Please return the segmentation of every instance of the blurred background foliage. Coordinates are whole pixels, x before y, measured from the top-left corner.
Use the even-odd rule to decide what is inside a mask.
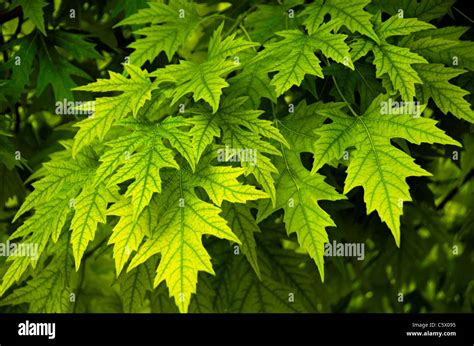
[[[298,251],[295,238],[286,236],[280,211],[260,224],[262,233],[256,235],[263,270],[269,272],[276,281],[284,283],[300,297],[303,311],[318,312],[472,312],[474,303],[474,134],[472,126],[451,116],[444,116],[428,105],[428,111],[452,137],[462,142],[464,148],[454,153],[452,147],[423,145],[415,146],[400,143],[434,176],[409,179],[414,201],[404,206],[401,247],[397,248],[387,229],[374,212],[367,217],[361,189],[352,190],[347,201],[323,203],[323,207],[330,213],[338,227],[329,229],[330,239],[340,242],[365,242],[365,261],[335,257],[325,259],[326,282],[322,284],[313,260]],[[73,137],[75,131],[72,126],[78,115],[55,115],[55,102],[64,99],[84,100],[87,95],[70,89],[98,78],[106,78],[108,70],[121,73],[123,60],[133,51],[126,47],[135,39],[129,26],[114,27],[119,21],[146,6],[145,0],[103,0],[33,1],[37,7],[27,8],[28,0],[0,1],[0,242],[5,242],[18,226],[20,222],[12,223],[13,216],[27,193],[32,189],[29,179],[59,146],[58,141]],[[79,312],[175,312],[176,308],[163,283],[138,306],[129,307],[124,299],[129,283],[125,277],[115,278],[112,250],[105,242],[112,226],[100,225],[98,233],[85,256],[85,264],[74,276],[77,294],[70,311]],[[198,288],[199,295],[193,298],[190,311],[272,311],[252,306],[251,299],[237,308],[231,299],[246,289],[272,289],[270,283],[259,281],[242,255],[235,258],[225,242],[205,239],[215,262],[217,277],[200,273]],[[286,28],[281,9],[299,5],[302,1],[267,2],[250,0],[225,3],[206,1],[207,5],[222,11],[225,16],[236,18],[255,9],[257,3],[261,6],[245,18],[245,24],[252,39],[257,41],[272,32]],[[316,98],[339,101],[338,95],[326,86],[326,80],[309,78],[304,82],[300,93],[287,97],[314,103]],[[439,27],[451,25],[471,26],[462,4],[457,4],[444,17],[431,21]],[[14,306],[0,306],[0,312],[42,311],[41,301],[49,297],[34,297],[34,301]],[[326,166],[322,172],[332,186],[341,187],[345,177],[344,168]],[[457,79],[456,83],[471,93],[467,98],[471,104],[474,87],[474,72],[468,72]],[[349,85],[354,82],[341,73],[338,79],[345,80],[343,91],[349,100],[355,99]],[[150,70],[167,63],[166,55],[162,54],[152,63],[144,64]],[[5,258],[0,256],[0,276],[3,276]],[[270,102],[263,102],[260,108],[271,112]],[[274,18],[272,25],[262,25],[265,18]],[[183,49],[177,55],[183,57],[192,53]],[[472,40],[472,29],[462,37]],[[375,76],[365,76],[372,80],[376,86]],[[287,311],[276,306],[273,311]],[[231,281],[238,284],[224,287]]]

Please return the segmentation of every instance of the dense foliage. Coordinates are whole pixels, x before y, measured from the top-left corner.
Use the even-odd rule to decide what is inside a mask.
[[[1,201],[0,240],[4,245],[0,265],[0,309],[4,312],[412,312],[471,311],[474,304],[473,199],[474,140],[472,102],[474,54],[468,17],[450,0],[319,0],[306,3],[302,0],[221,2],[176,0],[150,2],[117,0],[107,1],[15,0],[0,4],[0,113]],[[35,255],[7,254],[10,244],[31,246]],[[363,252],[349,254],[327,252],[347,243]]]

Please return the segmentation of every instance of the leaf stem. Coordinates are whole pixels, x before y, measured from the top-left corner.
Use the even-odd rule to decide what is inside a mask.
[[[252,40],[249,34],[245,28],[241,23],[239,27],[241,29],[248,40],[252,42]],[[257,51],[256,47],[254,46],[251,48],[255,51]]]
[[[342,93],[336,79],[332,74],[331,77],[333,80],[335,86],[340,96],[346,104],[350,110],[352,114],[356,117],[360,116],[354,111],[349,102],[347,101],[345,97]],[[328,60],[326,58],[325,60],[326,64],[328,67],[331,66]]]
[[[232,26],[227,32],[226,35],[228,35],[232,33],[236,28],[240,26],[241,23],[249,13],[253,11],[256,7],[257,6],[253,5],[243,13],[240,15],[238,17]]]

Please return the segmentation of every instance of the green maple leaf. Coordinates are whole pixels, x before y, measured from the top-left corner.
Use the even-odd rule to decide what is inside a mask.
[[[39,180],[34,183],[34,191],[28,195],[15,217],[16,220],[27,211],[34,209],[36,213],[26,221],[11,235],[11,239],[23,237],[23,242],[38,244],[36,259],[30,256],[8,258],[12,262],[4,276],[0,292],[2,294],[25,273],[31,263],[34,268],[51,238],[55,242],[59,239],[73,206],[72,202],[82,189],[92,181],[97,161],[96,155],[91,149],[82,151],[74,161],[71,157],[71,142],[67,141],[62,143],[67,149],[54,154],[51,161],[44,164],[43,169],[38,171],[34,178]],[[84,219],[85,223],[90,222]]]
[[[414,67],[423,83],[420,88],[420,94],[422,102],[427,103],[428,99],[432,98],[441,111],[446,114],[450,112],[457,117],[468,121],[474,123],[474,113],[468,101],[463,98],[470,93],[453,84],[449,83],[449,80],[467,71],[446,67],[440,64],[418,65],[417,63]]]
[[[7,290],[10,287],[22,277],[22,276],[27,270],[31,262],[31,258],[27,256],[23,256],[18,258],[9,265],[8,268],[2,277],[2,282],[0,288],[0,296],[4,294]],[[27,241],[32,241],[39,240],[37,235],[36,237],[31,237],[27,238],[26,237]]]
[[[193,93],[193,99],[196,101],[203,100],[210,104],[214,113],[218,110],[222,89],[229,85],[223,77],[241,66],[237,60],[229,60],[228,58],[243,50],[253,47],[258,44],[246,41],[240,38],[236,39],[234,34],[222,40],[222,24],[214,33],[210,41],[208,49],[208,59],[201,63],[181,60],[178,65],[168,65],[163,69],[159,69],[150,75],[157,77],[158,83],[169,82],[175,84],[172,103],[174,104],[186,94]]]
[[[72,270],[72,258],[68,244],[68,237],[65,236],[56,244],[52,247],[50,252],[55,255],[50,265],[47,266],[34,277],[28,281],[26,286],[16,289],[9,295],[1,300],[0,306],[9,305],[15,305],[29,303],[29,313],[60,313],[71,312],[71,304],[70,299]]]
[[[433,19],[441,17],[447,14],[449,9],[451,8],[455,1],[456,0],[421,0],[417,1],[405,0],[379,0],[374,3],[377,3],[381,10],[385,11],[392,15],[399,14],[399,10],[403,10],[403,17],[416,17],[421,20],[426,21],[430,21]]]
[[[249,263],[240,256],[236,256],[230,251],[221,246],[213,252],[220,251],[217,257],[216,270],[219,280],[213,284],[215,299],[212,303],[214,312],[227,313],[276,313],[280,312],[292,313],[305,311],[303,301],[299,296],[300,292],[289,274],[276,279],[274,274],[275,268],[271,255],[265,250],[270,250],[268,244],[259,242],[257,247],[264,250],[259,253],[261,268],[261,275],[257,276]],[[282,257],[288,255],[289,251],[283,251],[278,254]],[[301,267],[299,268],[300,276],[302,273]],[[277,247],[281,244],[271,244]],[[206,295],[207,291],[202,293]],[[292,294],[294,299],[290,298]]]
[[[28,195],[24,202],[16,214],[14,220],[18,219],[21,215],[33,208],[42,207],[49,202],[53,202],[54,197],[60,200],[68,197],[72,198],[75,192],[78,192],[81,187],[89,178],[94,167],[93,160],[88,160],[87,156],[88,152],[85,152],[83,157],[79,156],[78,161],[73,161],[69,159],[59,160],[53,160],[44,164],[44,169],[38,177],[43,177],[33,184],[34,191]]]
[[[258,53],[243,53],[239,55],[239,60],[244,66],[241,72],[237,76],[233,77],[229,80],[230,85],[228,89],[229,93],[229,96],[235,97],[242,96],[248,96],[253,108],[256,109],[259,107],[261,98],[266,98],[276,103],[276,94],[274,86],[270,84],[271,81],[264,69],[264,61],[262,60],[248,63],[253,60]]]
[[[305,102],[301,102],[295,110],[294,114],[291,114],[282,122],[280,127],[290,145],[290,149],[281,148],[283,157],[275,161],[279,174],[276,180],[276,206],[265,200],[259,202],[258,208],[257,221],[260,222],[276,210],[284,209],[284,221],[288,234],[296,233],[300,245],[314,260],[318,268],[322,281],[324,281],[324,244],[329,241],[325,228],[335,225],[330,216],[319,206],[318,201],[323,200],[336,200],[345,198],[325,182],[322,175],[312,175],[303,165],[300,158],[300,152],[314,152],[313,142],[317,139],[311,131],[321,125],[320,119],[314,116],[313,112],[321,104],[314,104],[310,106],[306,106]]]
[[[149,78],[146,70],[142,70],[136,66],[124,64],[126,72],[131,76],[129,78],[109,70],[109,79],[99,79],[96,81],[74,89],[80,91],[101,92],[112,92],[116,91],[124,93],[120,95],[126,96],[133,112],[133,115],[136,116],[138,111],[151,96],[152,84]]]
[[[154,289],[150,297],[150,304],[152,313],[179,313],[178,307],[176,305],[173,299],[169,295],[169,291],[166,285],[167,284],[163,282]],[[202,280],[198,280],[198,287],[201,281]],[[191,302],[194,300],[192,298]]]
[[[79,68],[69,60],[72,56],[79,60],[96,59],[100,59],[101,57],[94,48],[94,45],[86,40],[85,36],[56,30],[50,31],[48,37],[33,33],[14,40],[8,43],[14,46],[18,45],[19,49],[3,67],[11,69],[12,74],[6,85],[0,86],[0,90],[4,91],[6,95],[10,95],[14,101],[20,97],[26,86],[33,82],[30,76],[37,76],[36,92],[39,97],[50,84],[56,100],[61,101],[64,99],[73,100],[73,94],[71,89],[77,86],[73,77],[77,76],[87,80],[91,78],[86,72]],[[35,57],[37,55],[39,72],[35,73]]]
[[[130,268],[134,268],[149,256],[161,251],[161,258],[153,285],[157,286],[161,281],[165,280],[175,301],[181,312],[187,311],[191,296],[195,291],[198,270],[214,274],[210,260],[210,257],[201,242],[202,235],[207,234],[237,242],[239,241],[228,227],[224,219],[219,216],[220,209],[202,201],[192,195],[183,192],[182,197],[186,204],[186,208],[174,207],[169,209],[162,217],[156,229],[157,235],[144,243],[132,260]]]
[[[372,50],[373,50],[374,44],[372,41],[364,39],[356,39],[350,44],[351,50],[350,52],[352,61],[355,62],[366,55]]]
[[[256,241],[255,243],[254,233],[259,233],[260,230],[255,220],[246,206],[239,204],[233,204],[226,202],[223,206],[223,212],[222,216],[228,221],[231,229],[242,242],[242,252],[246,257],[257,275],[260,279],[261,276],[257,258]]]
[[[221,24],[214,32],[209,42],[208,51],[208,60],[219,59],[224,59],[228,57],[232,57],[239,52],[244,51],[250,48],[253,48],[258,45],[257,43],[245,40],[240,37],[236,37],[236,33],[230,35],[224,38],[222,32],[224,27],[224,23]]]
[[[238,243],[241,243],[227,224],[226,220],[220,215],[221,209],[213,204],[205,202],[196,195],[194,188],[198,186],[203,187],[213,202],[219,205],[224,201],[243,203],[248,200],[267,198],[266,194],[250,186],[239,183],[236,178],[243,173],[242,169],[236,168],[211,166],[207,158],[194,173],[183,169],[174,174],[170,172],[166,185],[166,189],[158,196],[158,203],[161,207],[159,221],[151,239],[146,240],[132,260],[128,270],[132,269],[143,262],[156,253],[161,253],[161,257],[154,283],[155,288],[161,281],[166,281],[170,291],[170,295],[174,297],[176,304],[181,312],[187,311],[192,295],[196,290],[196,284],[198,272],[203,271],[214,274],[208,253],[202,244],[202,236],[206,234]]]
[[[42,229],[45,234],[50,234],[53,240],[57,241],[63,226],[65,225],[67,217],[71,209],[68,198],[57,198],[47,202],[36,207],[35,214],[21,225],[11,236],[13,239],[21,236],[25,236],[31,233],[36,228]],[[52,209],[56,212],[51,213]]]
[[[124,135],[107,143],[110,149],[104,153],[100,159],[102,163],[98,168],[95,179],[96,184],[106,180],[108,187],[131,179],[135,180],[128,186],[126,195],[132,198],[133,217],[136,219],[151,200],[153,193],[161,193],[161,184],[160,169],[167,167],[180,169],[175,159],[175,152],[165,144],[164,139],[168,140],[171,144],[182,156],[186,158],[193,169],[195,168],[194,154],[190,137],[178,127],[185,125],[181,118],[177,117],[167,119],[158,124],[145,121],[139,121],[132,118],[122,120],[118,124],[124,127]]]
[[[361,39],[353,43],[352,49],[351,53],[355,59],[359,59],[363,56],[367,54],[370,49],[374,54],[374,63],[376,67],[376,77],[383,78],[386,73],[390,79],[391,85],[385,84],[387,91],[391,91],[392,86],[394,90],[399,91],[403,101],[411,101],[415,94],[415,84],[422,84],[420,77],[411,65],[416,64],[429,63],[426,59],[407,48],[387,43],[387,38],[399,35],[406,35],[417,32],[431,30],[436,28],[432,25],[413,18],[401,18],[394,16],[383,22],[378,18],[375,29],[381,41],[377,44]]]
[[[69,292],[63,283],[64,278],[62,274],[58,269],[59,266],[53,266],[47,268],[36,277],[28,282],[27,286],[16,290],[10,295],[1,300],[0,305],[13,305],[29,303],[29,313],[61,313],[70,312]]]
[[[7,259],[11,263],[7,270],[3,276],[0,288],[0,296],[4,294],[6,290],[21,278],[31,264],[34,268],[38,262],[39,257],[42,255],[52,235],[60,233],[63,226],[66,220],[65,219],[69,210],[64,210],[65,205],[69,206],[65,200],[58,199],[57,203],[48,203],[44,205],[42,209],[37,210],[34,216],[26,222],[14,233],[10,237],[11,240],[19,237],[23,237],[22,243],[29,244],[33,244],[37,245],[35,257],[31,256],[21,256],[17,257],[13,256]]]
[[[202,19],[199,13],[199,5],[185,0],[176,0],[169,3],[170,4],[148,2],[148,8],[141,9],[136,13],[122,20],[118,25],[152,24],[150,26],[141,28],[134,31],[135,34],[145,36],[133,42],[129,47],[134,48],[134,52],[130,56],[130,62],[137,66],[141,66],[147,61],[152,62],[161,52],[165,52],[169,62],[180,47],[182,47],[192,34],[197,30]]]
[[[128,313],[141,312],[145,303],[146,297],[146,293],[153,290],[153,278],[154,264],[152,261],[148,261],[129,272],[121,275],[120,282],[120,287],[121,299],[123,303],[123,312]]]
[[[189,310],[190,313],[215,313],[214,303],[217,293],[216,293],[211,280],[212,277],[206,273],[201,273],[198,278],[198,282],[197,291],[199,294],[194,295],[190,303]]]
[[[392,36],[403,35],[407,35],[414,32],[432,29],[437,28],[433,25],[422,21],[420,21],[415,18],[400,18],[397,16],[392,16],[375,29],[376,32],[381,39],[385,39]]]
[[[241,162],[242,167],[244,167],[246,175],[253,174],[257,180],[263,187],[265,191],[269,193],[274,201],[275,195],[274,181],[272,175],[276,170],[270,159],[264,154],[277,155],[281,155],[279,150],[267,141],[264,141],[262,137],[274,140],[287,145],[286,140],[274,126],[267,120],[260,119],[261,111],[249,109],[246,103],[248,97],[241,97],[231,98],[227,97],[223,101],[218,111],[214,114],[209,110],[203,107],[192,110],[196,115],[187,119],[187,123],[193,125],[190,131],[196,156],[195,160],[198,161],[204,151],[213,141],[215,137],[219,137],[221,128],[223,133],[223,141],[227,147],[219,149],[224,153],[228,147],[240,149],[254,150],[256,162]],[[222,157],[226,161],[231,158]]]
[[[403,101],[411,101],[415,93],[415,83],[422,83],[421,79],[411,65],[417,63],[428,63],[424,58],[412,52],[406,48],[400,47],[386,43],[381,44],[373,48],[375,58],[374,63],[376,66],[377,77],[381,77],[386,73],[387,73],[393,85],[394,89],[399,91]]]
[[[242,168],[237,168],[226,166],[213,166],[210,161],[215,156],[214,152],[210,150],[200,164],[200,166],[189,179],[189,183],[204,188],[210,199],[220,207],[224,200],[235,203],[245,203],[246,201],[264,198],[268,198],[267,193],[257,189],[253,186],[249,185],[244,185],[236,179],[246,171]]]
[[[13,137],[11,133],[4,131],[0,127],[0,160],[3,166],[8,170],[13,170],[16,168],[23,168],[27,162],[23,159],[17,160],[14,154],[15,150],[15,146],[13,142],[11,137]]]
[[[474,58],[472,52],[474,49],[474,42],[470,41],[462,41],[455,39],[445,38],[445,35],[440,35],[440,37],[423,37],[417,40],[408,40],[405,44],[406,47],[434,63],[442,63],[446,65],[469,69],[470,71],[474,70]]]
[[[116,201],[116,192],[106,187],[104,183],[98,186],[86,186],[77,197],[74,202],[74,207],[75,211],[71,223],[71,240],[76,269],[76,272],[80,265],[82,257],[86,249],[89,242],[94,239],[98,223],[106,223],[106,211],[108,203]]]
[[[109,73],[110,79],[101,79],[87,85],[76,88],[75,90],[97,92],[106,92],[117,91],[122,92],[119,96],[97,98],[94,103],[87,103],[78,108],[83,110],[94,109],[93,115],[79,122],[76,126],[81,127],[76,135],[72,153],[75,155],[84,147],[92,143],[94,139],[98,138],[103,140],[115,121],[124,118],[131,112],[136,116],[139,110],[147,100],[151,99],[151,91],[157,87],[148,79],[148,73],[132,65],[125,65],[125,70],[129,73],[130,79],[111,71]]]
[[[293,292],[296,299],[305,307],[306,311],[316,311],[320,310],[316,303],[322,295],[319,287],[323,287],[319,281],[318,277],[313,274],[316,269],[311,259],[296,248],[294,251],[293,248],[282,246],[283,241],[287,241],[283,231],[277,232],[266,233],[264,237],[259,238],[257,244],[261,258],[262,266],[266,267],[274,280],[280,283],[285,287],[288,287],[288,292]]]
[[[188,312],[193,313],[216,313],[215,302],[217,294],[209,275],[203,272],[198,275],[197,294],[193,295],[189,307]],[[173,300],[169,296],[168,290],[165,284],[163,282],[155,289],[151,298],[151,309],[152,313],[178,313],[179,311]]]
[[[107,210],[107,215],[111,215],[120,216],[119,220],[113,229],[113,232],[108,241],[109,244],[114,244],[114,256],[117,276],[120,274],[124,266],[130,257],[133,251],[137,250],[145,235],[151,236],[151,231],[157,222],[157,207],[152,198],[150,203],[139,216],[137,220],[134,218],[132,201],[128,198],[123,198]],[[140,269],[133,274],[139,275]]]
[[[90,116],[76,124],[79,129],[76,135],[73,150],[75,156],[85,147],[93,142],[97,138],[102,141],[115,122],[115,121],[127,116],[127,115],[131,110],[128,97],[124,96],[119,96],[115,97],[103,97],[82,105],[80,109],[90,109],[94,108],[94,113]]]
[[[285,39],[265,45],[265,50],[257,56],[256,61],[264,59],[264,65],[265,71],[272,72],[277,72],[272,79],[271,84],[275,86],[277,95],[280,95],[295,85],[299,86],[303,80],[306,74],[314,75],[323,78],[323,74],[320,65],[320,61],[313,52],[319,50],[326,56],[353,69],[354,68],[350,57],[348,45],[345,43],[346,35],[331,33],[335,26],[335,21],[324,25],[308,36],[299,30],[290,30],[278,32],[277,35]]]
[[[176,84],[174,91],[174,97],[172,103],[176,103],[180,98],[187,94],[192,93],[195,101],[203,100],[209,103],[212,107],[214,112],[217,111],[222,90],[229,85],[222,76],[229,73],[238,67],[233,61],[217,60],[213,61],[207,61],[201,64],[187,61],[181,61],[179,65],[169,65],[163,70],[156,71],[153,75],[163,82],[171,82]]]
[[[82,60],[93,59],[102,59],[102,56],[96,51],[93,43],[87,41],[87,36],[76,33],[72,33],[64,31],[60,31],[51,31],[49,38],[54,45],[63,49],[70,54],[78,59]]]
[[[404,41],[406,40],[417,39],[426,37],[430,37],[433,39],[440,39],[438,38],[449,40],[460,40],[461,36],[465,34],[469,29],[469,27],[463,26],[448,26],[443,28],[437,28],[421,31],[407,37]]]
[[[45,27],[43,15],[43,8],[49,4],[42,0],[16,0],[12,3],[11,8],[21,5],[25,18],[29,18],[42,34],[46,36],[46,32]]]
[[[65,198],[58,198],[47,202],[36,208],[35,214],[30,218],[11,235],[9,239],[23,238],[23,243],[37,244],[36,256],[9,257],[8,260],[12,262],[8,268],[2,279],[2,284],[0,287],[0,295],[4,293],[13,283],[19,280],[26,271],[30,264],[35,267],[39,258],[43,253],[51,237],[56,241],[66,222],[66,218],[70,211],[69,203],[69,199]]]
[[[303,312],[304,309],[300,301],[291,302],[288,294],[292,292],[290,287],[275,281],[269,276],[260,281],[255,275],[247,262],[240,260],[238,264],[229,268],[229,273],[224,274],[222,279],[227,284],[228,296],[225,309],[233,313],[288,313]]]
[[[39,52],[39,70],[37,82],[37,92],[39,96],[42,93],[48,85],[51,85],[56,98],[62,101],[63,99],[72,100],[73,96],[71,90],[77,85],[72,78],[72,76],[78,76],[86,79],[90,79],[89,75],[74,65],[69,62],[54,49],[46,47]],[[44,40],[41,36],[40,40]]]
[[[323,22],[324,20],[324,16],[329,13],[331,16],[331,21],[337,22],[337,29],[344,25],[353,32],[358,32],[367,36],[378,43],[379,41],[378,37],[374,31],[371,21],[372,15],[364,10],[364,7],[368,5],[371,0],[327,0],[325,1],[319,0],[307,6],[305,10],[300,14],[307,17],[304,22],[306,28],[310,34],[315,33]]]
[[[0,90],[7,95],[11,95],[14,101],[18,99],[26,86],[30,84],[30,76],[33,70],[33,65],[37,44],[35,39],[30,35],[17,40],[20,49],[14,55],[20,57],[21,65],[15,65],[15,59],[12,59],[4,63],[4,67],[10,67],[12,71],[11,77],[5,85],[0,86]]]
[[[354,146],[356,150],[349,163],[344,189],[344,194],[358,186],[362,186],[364,190],[364,200],[366,204],[368,214],[376,210],[382,221],[386,223],[393,235],[398,247],[400,243],[400,217],[403,212],[403,203],[411,200],[409,189],[406,179],[411,176],[427,176],[431,174],[413,162],[413,158],[390,144],[390,138],[402,138],[415,144],[426,143],[435,143],[457,145],[461,145],[435,126],[436,121],[407,114],[405,109],[391,109],[388,103],[389,97],[385,95],[380,95],[371,104],[363,115],[356,117],[348,116],[341,110],[341,106],[319,112],[329,118],[334,122],[323,126],[315,132],[320,136],[315,143],[313,173],[329,161],[342,157],[345,149]]]

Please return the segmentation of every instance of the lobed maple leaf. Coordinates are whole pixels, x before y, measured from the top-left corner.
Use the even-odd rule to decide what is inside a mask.
[[[299,86],[307,74],[313,75],[323,78],[323,74],[320,65],[320,61],[313,52],[319,50],[326,56],[353,69],[354,68],[349,53],[349,48],[345,42],[347,35],[331,33],[338,21],[333,21],[320,27],[309,35],[297,30],[289,30],[278,32],[277,35],[284,38],[283,40],[265,45],[265,50],[256,57],[252,63],[257,62],[263,59],[263,68],[268,72],[277,72],[272,79],[271,84],[275,86],[277,97],[295,85]]]
[[[210,104],[214,113],[217,111],[223,88],[229,86],[224,77],[226,75],[240,67],[238,61],[227,59],[241,51],[253,47],[257,44],[239,38],[235,38],[236,33],[222,40],[222,36],[223,24],[214,33],[210,40],[208,50],[208,56],[207,60],[201,63],[181,60],[179,64],[175,65],[168,65],[163,69],[157,69],[151,76],[157,77],[158,83],[170,82],[176,85],[172,93],[173,95],[172,105],[187,94],[192,93],[195,101],[203,100]]]
[[[149,80],[147,72],[142,70],[135,66],[131,65],[125,65],[125,69],[130,75],[129,79],[117,73],[110,71],[110,79],[101,79],[87,85],[76,88],[75,90],[98,92],[107,92],[116,91],[123,92],[119,95],[110,97],[102,97],[78,107],[80,109],[94,109],[93,114],[75,125],[80,128],[75,138],[73,149],[73,155],[75,155],[84,147],[92,143],[94,139],[98,138],[103,140],[115,121],[124,118],[131,112],[136,116],[140,108],[144,105],[145,101],[151,99],[151,91],[157,87]]]
[[[136,13],[126,18],[117,24],[117,26],[124,25],[151,24],[150,26],[145,27],[135,30],[134,34],[144,36],[136,40],[129,46],[135,50],[130,56],[130,62],[137,66],[141,66],[147,61],[152,62],[161,52],[165,52],[169,62],[180,46],[181,48],[192,34],[199,26],[202,19],[199,13],[199,5],[186,0],[175,0],[168,3],[170,4],[147,2],[148,8],[141,9]]]
[[[316,138],[312,132],[321,125],[321,118],[315,117],[314,112],[321,104],[317,103],[309,106],[303,101],[295,109],[294,113],[287,116],[284,120],[279,122],[281,130],[289,143],[290,149],[281,147],[282,157],[276,160],[276,166],[279,173],[276,179],[276,205],[272,206],[271,202],[267,200],[260,201],[258,207],[257,222],[261,221],[277,210],[283,208],[285,227],[288,234],[296,233],[300,245],[314,260],[318,268],[322,281],[324,281],[324,244],[329,241],[326,231],[326,227],[335,226],[330,216],[317,204],[321,200],[336,200],[345,198],[324,181],[324,176],[318,174],[312,175],[303,165],[300,158],[300,152],[310,152],[317,151],[313,144]],[[327,104],[328,108],[333,106]]]
[[[267,198],[266,194],[250,186],[239,183],[236,178],[243,173],[243,169],[228,167],[218,167],[210,165],[209,159],[201,162],[194,173],[185,169],[180,170],[175,173],[170,172],[167,179],[166,188],[158,197],[157,201],[160,206],[159,221],[151,238],[144,242],[131,262],[128,271],[144,262],[154,254],[161,253],[161,258],[154,282],[155,288],[161,281],[166,281],[170,291],[170,295],[174,297],[176,304],[181,312],[187,311],[191,300],[191,295],[195,293],[198,272],[203,271],[214,274],[208,253],[202,244],[202,236],[206,234],[240,243],[240,241],[228,226],[226,220],[220,215],[221,209],[211,203],[205,202],[196,195],[194,188],[200,185],[208,194],[210,199],[220,207],[223,200],[240,203],[261,198]]]
[[[426,176],[431,175],[415,163],[413,158],[401,150],[394,147],[390,142],[390,138],[402,138],[415,144],[426,143],[437,143],[461,146],[459,142],[451,138],[435,126],[436,121],[407,113],[405,108],[393,109],[389,102],[390,97],[386,95],[379,95],[362,115],[355,117],[348,116],[341,110],[342,105],[318,112],[331,119],[332,123],[323,126],[315,131],[319,137],[315,142],[314,161],[312,170],[313,174],[326,163],[343,156],[344,150],[355,145],[356,150],[349,163],[344,189],[344,194],[358,186],[362,186],[364,190],[364,200],[366,204],[368,214],[376,210],[382,221],[386,223],[393,235],[398,247],[400,243],[400,217],[403,212],[404,203],[411,200],[409,189],[406,179],[411,176]],[[386,108],[384,112],[384,103]]]

